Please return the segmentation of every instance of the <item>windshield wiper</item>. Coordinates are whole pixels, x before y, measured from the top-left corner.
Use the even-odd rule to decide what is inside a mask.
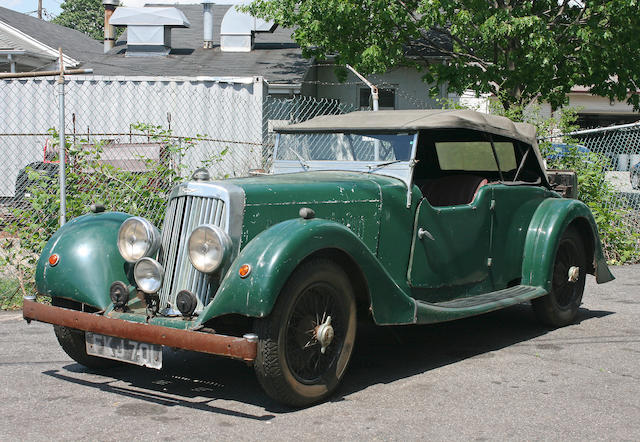
[[[293,148],[289,147],[288,146],[288,150],[292,152],[297,158],[304,170],[310,169],[307,163],[304,160]]]
[[[392,161],[385,162],[383,163],[373,164],[367,165],[369,171],[397,163],[402,161],[404,160],[394,160]]]

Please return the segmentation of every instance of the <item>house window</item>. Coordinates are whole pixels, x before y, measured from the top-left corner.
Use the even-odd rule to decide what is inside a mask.
[[[395,89],[384,89],[380,88],[378,91],[378,99],[379,109],[395,109]],[[359,106],[361,110],[372,109],[373,107],[373,103],[371,97],[371,92],[370,88],[361,88],[359,96]]]

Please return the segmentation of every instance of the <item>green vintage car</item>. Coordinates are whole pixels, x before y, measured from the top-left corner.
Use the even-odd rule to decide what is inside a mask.
[[[51,296],[52,306],[25,298],[24,318],[52,323],[61,346],[76,361],[89,367],[104,367],[114,360],[161,368],[163,345],[237,358],[253,365],[259,382],[271,398],[292,406],[305,406],[321,401],[334,391],[342,379],[354,347],[358,320],[372,319],[377,325],[428,324],[468,317],[529,301],[538,317],[553,328],[573,323],[581,301],[587,272],[601,283],[613,279],[604,259],[597,229],[589,209],[578,200],[562,198],[549,184],[532,126],[467,110],[369,111],[320,117],[279,129],[274,156],[273,174],[212,182],[206,170],[197,170],[190,181],[173,188],[161,231],[141,217],[97,210],[68,222],[48,241],[36,269],[37,294]]]

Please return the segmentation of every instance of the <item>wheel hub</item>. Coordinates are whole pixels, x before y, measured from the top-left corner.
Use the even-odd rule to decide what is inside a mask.
[[[580,274],[580,268],[576,266],[571,266],[568,271],[568,281],[572,283],[578,281]]]
[[[327,348],[331,343],[334,337],[334,330],[331,324],[331,316],[328,316],[325,322],[319,325],[315,329],[315,337],[318,342],[321,346],[321,353],[324,354]]]

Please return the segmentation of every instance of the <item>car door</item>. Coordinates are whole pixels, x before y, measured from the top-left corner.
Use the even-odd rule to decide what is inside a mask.
[[[438,289],[451,288],[443,291],[456,298],[468,285],[487,280],[488,275],[492,217],[491,213],[492,195],[491,186],[484,186],[479,189],[475,198],[470,204],[440,207],[433,207],[426,198],[422,199],[417,210],[414,227],[412,248],[407,280],[412,288]]]

